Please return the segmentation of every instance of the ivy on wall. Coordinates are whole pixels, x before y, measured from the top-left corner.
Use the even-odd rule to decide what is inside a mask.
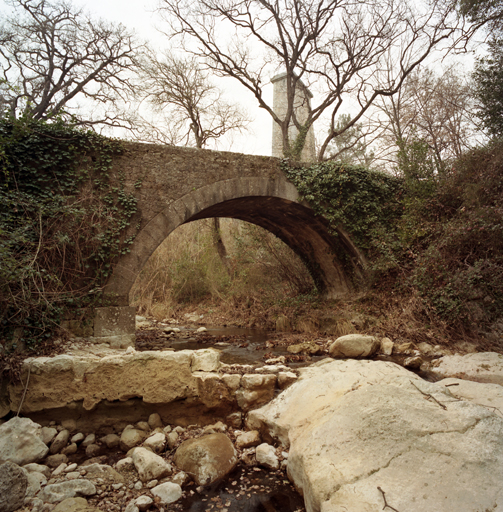
[[[302,198],[306,200],[317,214],[327,219],[334,235],[337,236],[337,227],[341,226],[350,233],[357,246],[369,255],[384,254],[386,251],[385,244],[391,244],[392,235],[396,232],[397,222],[403,212],[403,181],[393,176],[361,166],[350,165],[331,161],[316,163],[310,166],[291,164],[286,158],[281,164],[283,172],[293,182]]]
[[[327,219],[335,236],[337,226],[343,226],[351,235],[357,246],[366,252],[374,273],[375,283],[380,283],[380,289],[389,286],[400,293],[411,293],[422,300],[421,313],[428,322],[435,317],[451,327],[478,328],[501,320],[503,309],[503,180],[503,145],[495,144],[466,154],[441,173],[432,170],[430,163],[420,158],[424,149],[416,140],[402,149],[409,158],[406,162],[402,159],[402,179],[361,167],[332,162],[317,163],[310,166],[291,165],[287,159],[282,162],[282,168],[288,178],[294,183],[303,199],[307,200],[316,213]],[[391,277],[386,283],[378,277]]]
[[[135,195],[126,189],[123,176],[112,177],[110,173],[113,156],[121,152],[121,143],[87,131],[74,130],[59,122],[13,121],[0,119],[0,341],[4,344],[11,342],[31,346],[54,335],[62,321],[70,317],[75,311],[102,300],[100,291],[119,256],[127,252],[134,239],[136,229],[132,225],[137,206]]]

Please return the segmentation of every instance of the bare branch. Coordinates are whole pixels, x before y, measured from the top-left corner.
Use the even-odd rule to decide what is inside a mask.
[[[32,0],[11,0],[10,4],[16,8],[16,14],[7,19],[0,31],[0,60],[3,76],[0,85],[0,103],[1,113],[17,117],[23,116],[35,119],[48,119],[60,116],[77,124],[95,124],[100,123],[116,125],[118,118],[116,105],[127,98],[134,90],[133,77],[139,63],[139,57],[144,48],[121,24],[116,26],[100,21],[94,21],[81,11],[76,11],[66,2],[59,0],[54,3]],[[94,116],[85,117],[75,100],[80,99],[93,105]]]
[[[167,53],[160,60],[152,53],[143,65],[143,92],[147,100],[157,113],[163,115],[167,122],[155,128],[149,122],[142,127],[143,132],[139,137],[152,141],[162,141],[174,144],[193,145],[199,148],[205,147],[209,141],[218,139],[230,131],[242,131],[246,129],[248,122],[246,115],[235,105],[227,103],[222,97],[222,93],[209,79],[208,74],[198,62],[196,58],[177,58]]]
[[[294,146],[299,153],[302,149],[288,135],[288,126],[295,125],[300,133],[322,117],[331,119],[330,130],[321,144],[318,157],[322,159],[331,141],[345,131],[357,126],[377,99],[397,94],[407,77],[435,50],[447,52],[455,48],[463,48],[476,29],[458,17],[455,1],[447,0],[431,0],[422,5],[410,0],[366,0],[356,3],[351,0],[194,0],[161,0],[161,11],[170,25],[172,36],[179,38],[183,48],[206,61],[209,68],[220,75],[233,77],[253,93],[260,107],[266,110],[281,128],[283,135],[283,151],[288,155]],[[288,106],[282,119],[275,112],[261,88],[279,71],[286,72]],[[294,105],[300,90],[297,86],[299,80],[319,93],[318,103],[313,105],[306,120],[302,122],[296,118]],[[356,106],[358,110],[352,116],[350,123],[335,129],[338,114]]]

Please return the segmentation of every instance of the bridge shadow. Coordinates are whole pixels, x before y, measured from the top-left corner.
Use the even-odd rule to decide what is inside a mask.
[[[332,234],[326,220],[316,215],[306,202],[299,202],[298,190],[284,177],[274,178],[258,177],[235,178],[214,182],[199,188],[172,202],[142,226],[131,248],[131,252],[120,259],[104,292],[116,306],[127,306],[129,302],[129,293],[139,273],[157,247],[180,225],[197,220],[215,217],[235,218],[255,224],[273,233],[296,252],[306,265],[321,293],[327,298],[344,298],[356,292],[355,280],[364,280],[366,262],[364,257],[341,226]]]

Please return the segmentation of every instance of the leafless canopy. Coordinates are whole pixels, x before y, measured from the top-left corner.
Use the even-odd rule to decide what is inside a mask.
[[[480,128],[476,121],[474,100],[470,85],[455,69],[451,67],[438,74],[427,68],[419,68],[413,71],[398,94],[378,104],[378,108],[385,112],[386,120],[381,126],[384,128],[380,136],[381,146],[387,146],[388,150],[384,152],[396,152],[398,142],[409,143],[419,139],[427,142],[432,156],[439,165],[461,156],[464,151],[482,142]]]
[[[463,45],[470,36],[462,18],[457,15],[455,2],[451,0],[427,0],[423,3],[410,0],[283,0],[161,0],[161,9],[170,25],[171,33],[181,38],[185,49],[200,57],[204,57],[209,67],[217,73],[237,79],[255,95],[260,107],[265,109],[282,128],[284,154],[299,157],[302,143],[301,136],[296,141],[289,140],[288,126],[294,124],[302,137],[312,124],[323,116],[329,123],[328,135],[321,143],[318,157],[322,159],[331,140],[356,124],[379,96],[389,96],[396,93],[409,73],[434,51]],[[263,86],[278,72],[286,72],[288,109],[284,119],[278,117],[264,95]],[[296,118],[293,106],[298,79],[318,94],[318,100],[304,124]],[[339,113],[351,112],[351,120],[346,126],[337,127]]]
[[[223,99],[221,92],[210,79],[195,57],[181,58],[167,53],[160,58],[151,54],[143,66],[143,93],[152,107],[165,120],[151,125],[139,136],[148,140],[173,144],[193,145],[198,148],[205,147],[209,141],[218,139],[230,131],[243,131],[248,123],[246,116],[236,105],[230,104]]]
[[[10,5],[15,8],[15,14],[0,25],[0,62],[2,76],[0,80],[0,115],[23,116],[35,119],[46,119],[61,116],[82,124],[102,123],[112,125],[124,125],[124,119],[117,113],[116,104],[131,91],[131,76],[137,65],[137,57],[142,47],[122,25],[115,26],[101,21],[94,21],[64,1],[49,2],[45,0],[10,0]],[[88,110],[95,110],[85,118],[79,117],[78,99],[86,102]]]

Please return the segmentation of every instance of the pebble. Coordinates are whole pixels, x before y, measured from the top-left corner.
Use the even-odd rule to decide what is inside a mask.
[[[147,496],[141,496],[136,499],[135,503],[138,508],[142,511],[147,510],[153,502],[152,498],[151,498]]]
[[[82,442],[85,438],[84,434],[82,433],[78,433],[71,437],[71,443],[75,443],[76,444]]]
[[[67,464],[66,463],[62,463],[52,472],[52,476],[55,477],[63,473],[65,470],[67,466]]]
[[[96,438],[95,434],[88,434],[82,443],[82,446],[87,447],[90,445],[94,444],[96,440]]]

